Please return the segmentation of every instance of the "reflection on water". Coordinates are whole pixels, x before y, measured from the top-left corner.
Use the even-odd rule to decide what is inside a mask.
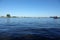
[[[10,18],[7,18],[6,23],[8,26],[10,22]]]
[[[0,18],[0,36],[1,38],[0,39],[4,38],[2,39],[5,40],[43,40],[43,38],[47,40],[50,39],[48,40],[55,39],[60,39],[60,19],[44,18],[38,18],[40,19],[36,18]]]
[[[0,23],[3,27],[3,25],[6,26],[11,26],[24,27],[59,27],[60,25],[60,19],[54,19],[50,18],[52,19],[48,18],[39,18],[41,19],[35,18],[0,18]]]

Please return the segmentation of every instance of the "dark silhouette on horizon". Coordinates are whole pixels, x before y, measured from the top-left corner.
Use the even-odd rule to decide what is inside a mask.
[[[59,19],[60,17],[56,16],[52,16],[49,18]]]
[[[7,14],[6,17],[10,18],[12,16],[9,14]]]

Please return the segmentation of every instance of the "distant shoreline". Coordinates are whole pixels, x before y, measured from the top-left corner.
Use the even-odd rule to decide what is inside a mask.
[[[44,17],[43,15],[43,17],[39,16],[40,17],[36,16],[37,17],[33,16],[10,16],[10,14],[5,16],[0,16],[0,18],[60,18],[60,16],[48,16]]]
[[[48,17],[33,17],[21,16],[13,16],[9,17],[5,16],[0,16],[0,18],[50,18]]]

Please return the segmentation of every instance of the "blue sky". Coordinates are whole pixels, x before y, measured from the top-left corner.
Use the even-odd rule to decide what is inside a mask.
[[[0,0],[0,16],[5,16],[7,14],[11,14],[13,16],[26,16],[37,17],[41,17],[42,15],[42,17],[46,16],[44,17],[53,16],[60,16],[60,0]]]

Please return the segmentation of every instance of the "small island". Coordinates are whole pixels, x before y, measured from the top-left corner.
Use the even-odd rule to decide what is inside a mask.
[[[20,17],[14,16],[9,15],[11,14],[6,14],[6,16],[0,16],[0,18],[18,18]]]

